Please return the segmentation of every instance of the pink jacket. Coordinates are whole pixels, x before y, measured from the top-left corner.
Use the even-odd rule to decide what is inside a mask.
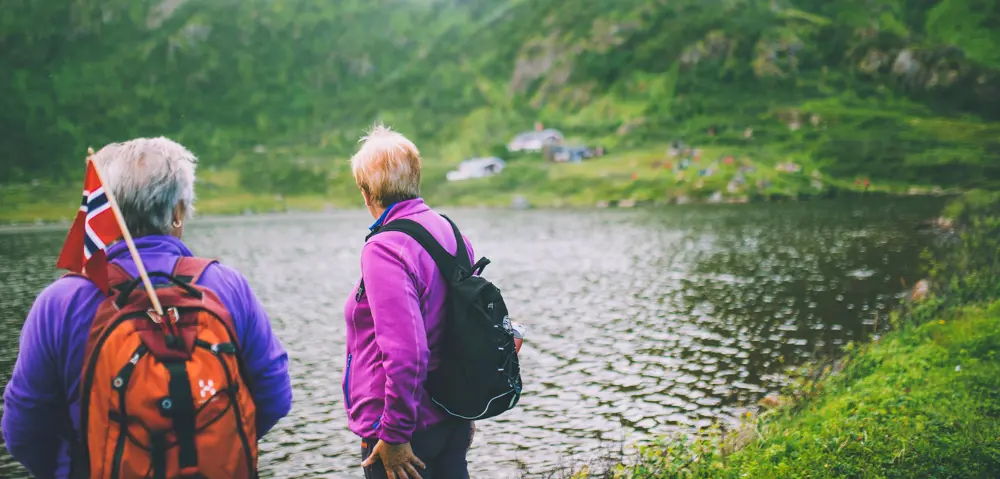
[[[372,237],[362,249],[361,266],[365,289],[359,299],[357,286],[346,301],[347,349],[343,388],[350,430],[362,438],[377,438],[392,444],[409,442],[414,432],[426,430],[449,417],[441,408],[432,403],[423,386],[429,372],[439,365],[447,285],[431,257],[415,240],[401,232],[386,232]],[[418,222],[450,253],[454,254],[457,246],[451,225],[419,199],[393,204],[372,228],[403,217]],[[472,247],[465,238],[471,261],[474,255]]]

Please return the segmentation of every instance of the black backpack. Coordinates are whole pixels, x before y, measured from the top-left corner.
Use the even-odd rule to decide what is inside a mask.
[[[366,241],[377,234],[392,231],[402,232],[414,239],[430,254],[448,285],[441,363],[437,369],[429,372],[425,387],[432,400],[450,415],[464,420],[479,420],[494,417],[511,409],[518,403],[522,390],[519,363],[515,349],[513,332],[507,309],[499,289],[487,280],[477,275],[491,262],[484,257],[474,265],[470,264],[468,251],[462,236],[454,222],[445,217],[452,226],[458,244],[456,256],[450,255],[423,226],[411,220],[403,219],[395,220],[377,229],[367,237]],[[358,301],[364,294],[363,278],[357,296]]]

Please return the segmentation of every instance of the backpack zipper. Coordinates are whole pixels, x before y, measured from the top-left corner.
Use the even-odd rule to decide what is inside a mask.
[[[113,333],[115,329],[127,320],[138,317],[144,317],[145,313],[132,313],[122,315],[108,324],[98,339],[89,362],[86,367],[82,386],[80,392],[81,409],[82,414],[80,420],[82,433],[79,456],[72,459],[82,459],[86,465],[85,469],[89,475],[91,466],[89,454],[89,444],[88,437],[90,396],[94,378],[94,370],[101,354],[101,350],[108,337]]]
[[[126,427],[120,426],[119,436],[117,440],[112,461],[112,469],[110,477],[112,479],[119,479],[122,459],[127,433]],[[120,420],[125,421],[124,417]]]
[[[133,355],[129,362],[116,376],[113,383],[113,387],[117,385],[119,400],[119,411],[120,417],[119,430],[119,434],[114,452],[112,463],[111,479],[119,479],[126,438],[128,435],[128,429],[126,404],[126,400],[125,396],[129,385],[132,370],[149,349],[142,342]],[[124,374],[127,370],[128,374]]]
[[[245,459],[247,463],[247,468],[251,471],[253,479],[259,477],[252,459],[252,452],[249,445],[249,441],[246,433],[238,398],[238,391],[230,395],[230,399],[237,424],[237,432],[240,440],[244,448]],[[219,361],[227,377],[228,384],[233,385],[233,378],[230,368],[220,353],[216,353],[209,349],[209,352],[213,354]]]

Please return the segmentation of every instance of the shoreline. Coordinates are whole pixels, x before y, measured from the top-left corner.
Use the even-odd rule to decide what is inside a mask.
[[[746,146],[706,145],[701,156],[682,168],[676,159],[665,153],[669,145],[653,143],[629,148],[579,163],[556,163],[544,161],[539,153],[512,157],[500,174],[461,181],[447,181],[446,174],[453,165],[439,157],[424,166],[423,197],[437,207],[516,209],[591,209],[649,207],[696,204],[747,204],[843,198],[950,197],[964,193],[964,189],[889,180],[870,183],[862,172],[850,177],[823,175],[820,166],[807,155],[787,151],[779,144]],[[337,165],[338,158],[325,158],[327,181],[322,189],[310,192],[299,189],[249,189],[242,172],[233,166],[201,169],[196,184],[196,211],[200,215],[227,216],[339,211],[360,208],[361,199],[352,175]],[[0,185],[0,227],[16,225],[41,225],[71,222],[79,206],[78,182],[70,181],[57,183],[37,182]]]
[[[525,197],[523,201],[515,201],[508,205],[471,204],[467,202],[433,202],[439,208],[474,210],[540,210],[565,211],[570,210],[647,209],[683,206],[724,205],[748,205],[774,203],[788,203],[851,199],[900,199],[939,198],[943,199],[959,197],[966,192],[952,190],[935,193],[912,194],[883,191],[856,191],[843,189],[828,191],[820,194],[802,193],[793,196],[783,194],[759,195],[736,197],[732,196],[719,199],[682,196],[661,200],[645,200],[621,199],[599,200],[590,204],[575,202],[554,202],[535,204]],[[328,201],[314,207],[288,207],[257,210],[250,208],[241,208],[244,204],[230,204],[225,208],[210,208],[206,212],[195,202],[197,209],[194,221],[244,218],[275,217],[287,217],[295,215],[325,215],[365,211],[360,207],[340,207]],[[0,232],[46,230],[59,226],[67,227],[72,224],[72,218],[64,215],[55,215],[55,207],[43,209],[48,213],[32,221],[19,221],[9,219],[0,211]],[[307,197],[309,203],[316,204],[317,197]],[[299,198],[291,197],[293,201]]]
[[[943,313],[936,319],[898,329],[847,352],[834,361],[803,367],[804,372],[820,371],[820,377],[799,382],[795,399],[790,396],[765,397],[757,413],[740,418],[740,426],[734,429],[711,428],[692,434],[662,438],[638,449],[638,453],[598,472],[586,467],[575,469],[573,478],[656,479],[683,476],[707,478],[755,477],[781,478],[804,477],[828,478],[851,477],[991,477],[984,474],[1000,470],[1000,420],[994,415],[1000,404],[987,390],[1000,387],[1000,373],[988,346],[1000,342],[1000,302],[967,306]]]
[[[716,425],[706,430],[660,438],[647,445],[637,446],[638,453],[599,459],[567,471],[573,478],[650,479],[679,477],[722,478],[749,477],[988,477],[1000,468],[1000,364],[996,361],[1000,334],[1000,269],[990,259],[1000,254],[1000,193],[972,193],[947,205],[941,217],[972,238],[928,260],[929,276],[909,290],[908,299],[892,310],[887,320],[889,330],[866,341],[847,345],[837,355],[815,359],[787,372],[792,383],[779,394],[770,394],[748,408],[757,411],[740,418],[736,429]]]

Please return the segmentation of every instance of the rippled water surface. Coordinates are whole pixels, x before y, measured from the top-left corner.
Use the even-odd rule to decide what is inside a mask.
[[[450,211],[481,254],[493,259],[485,275],[501,286],[512,314],[530,328],[521,357],[526,391],[518,409],[481,425],[470,459],[474,477],[513,477],[521,467],[534,473],[548,470],[568,456],[586,458],[597,453],[603,441],[637,441],[684,427],[730,418],[768,392],[780,387],[783,368],[870,334],[877,315],[886,313],[905,286],[918,279],[918,254],[931,240],[918,225],[939,210],[936,202],[924,200],[873,200],[676,208],[657,210],[547,211]],[[347,431],[340,386],[343,363],[343,302],[359,276],[358,254],[371,219],[359,211],[335,214],[199,220],[187,228],[185,240],[197,254],[214,257],[244,272],[258,293],[290,355],[295,399],[292,413],[263,441],[261,463],[264,478],[359,477],[359,441]],[[66,229],[0,231],[0,384],[6,384],[15,359],[19,329],[35,295],[60,273],[53,268]],[[0,477],[28,477],[4,452],[0,452]]]

